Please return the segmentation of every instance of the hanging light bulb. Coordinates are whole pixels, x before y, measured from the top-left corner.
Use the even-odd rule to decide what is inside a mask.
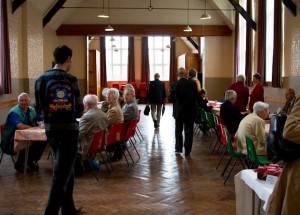
[[[105,31],[114,31],[114,29],[109,23],[108,25],[105,29]]]
[[[211,19],[211,16],[207,13],[206,12],[206,0],[205,1],[205,10],[203,14],[201,15],[200,19]]]
[[[102,0],[103,2],[102,9],[101,13],[96,17],[101,18],[109,18],[109,16],[110,15],[106,14],[104,6],[104,1],[106,0]]]
[[[108,25],[105,29],[105,31],[112,32],[110,31],[114,31],[114,29],[110,24],[110,17],[108,19]],[[110,16],[110,10],[109,4],[109,0],[108,1],[108,16]]]
[[[188,5],[187,18],[188,24],[184,29],[183,31],[186,32],[191,32],[192,30],[192,29],[189,25],[189,0],[188,1]]]

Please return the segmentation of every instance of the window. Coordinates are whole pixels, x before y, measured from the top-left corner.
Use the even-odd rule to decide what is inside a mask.
[[[272,80],[272,76],[273,58],[273,51],[274,31],[274,1],[266,1],[266,80],[267,82],[271,82]]]
[[[106,50],[106,54],[107,76],[107,81],[127,81],[128,65],[128,37],[119,37],[121,36],[114,37],[110,36],[106,36],[105,38]]]
[[[154,74],[159,72],[160,76],[160,80],[165,81],[169,81],[170,67],[170,37],[154,36],[156,37],[148,37],[149,60],[150,72],[150,80],[154,80]]]
[[[239,48],[238,67],[239,69],[238,73],[241,74],[245,75],[246,63],[246,32],[247,24],[245,19],[240,14],[239,16]],[[242,0],[241,2],[240,0],[240,5],[246,10],[247,1],[246,0]]]

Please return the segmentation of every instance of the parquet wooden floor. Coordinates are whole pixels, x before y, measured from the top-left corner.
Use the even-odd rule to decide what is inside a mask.
[[[161,127],[155,130],[150,116],[141,116],[139,127],[144,137],[143,141],[137,146],[142,158],[137,161],[137,156],[134,156],[136,163],[128,168],[124,160],[113,163],[114,170],[109,176],[103,164],[99,172],[100,179],[99,183],[91,173],[87,173],[75,179],[74,198],[77,206],[83,206],[85,215],[108,215],[112,214],[131,215],[155,215],[159,214],[168,215],[222,215],[235,214],[235,197],[233,177],[233,173],[225,187],[220,175],[226,161],[215,171],[218,156],[208,151],[208,139],[203,144],[200,137],[194,138],[193,149],[190,157],[186,158],[181,154],[175,156],[174,149],[175,140],[174,133],[174,121],[172,117],[172,105],[167,105],[165,113],[161,120]],[[40,163],[40,170],[33,174],[16,174],[10,157],[5,155],[0,167],[0,215],[38,215],[43,214],[50,187],[52,175],[52,168],[51,161],[47,159],[48,152],[46,150]],[[140,109],[144,110],[144,105],[140,105]],[[132,151],[133,156],[137,154]]]

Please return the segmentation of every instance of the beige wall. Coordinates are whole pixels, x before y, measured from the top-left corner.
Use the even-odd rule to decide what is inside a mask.
[[[300,24],[299,26],[300,20],[300,16],[298,15],[295,17],[291,14],[289,10],[285,9],[284,11],[285,15],[284,32],[284,39],[285,43],[284,50],[284,63],[285,67],[284,70],[285,76],[300,76]]]
[[[215,100],[219,100],[224,97],[224,92],[232,81],[233,71],[233,36],[228,37],[205,37],[205,44],[204,55],[203,68],[205,80],[204,83],[204,88],[207,90],[209,98]]]

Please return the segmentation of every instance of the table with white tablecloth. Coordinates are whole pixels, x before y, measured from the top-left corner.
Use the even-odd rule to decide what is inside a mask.
[[[14,138],[15,142],[14,147],[15,152],[17,152],[23,149],[25,149],[25,163],[27,166],[29,148],[30,144],[34,141],[46,141],[47,139],[47,137],[45,133],[45,129],[44,128],[36,127],[32,127],[30,128],[21,130],[17,130],[16,129]],[[25,174],[26,172],[26,167],[25,169]]]
[[[235,183],[236,203],[236,214],[239,215],[265,214],[264,210],[267,202],[274,189],[274,185],[270,184],[265,181],[257,179],[257,173],[252,170],[246,169],[238,173],[234,178]]]

